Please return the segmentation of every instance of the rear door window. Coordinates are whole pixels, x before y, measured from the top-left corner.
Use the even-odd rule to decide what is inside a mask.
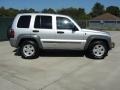
[[[36,16],[35,21],[34,28],[47,29],[52,29],[52,16]]]
[[[25,15],[27,16],[22,16],[20,17],[18,22],[17,25],[18,28],[29,28],[30,24],[31,16],[29,15]]]

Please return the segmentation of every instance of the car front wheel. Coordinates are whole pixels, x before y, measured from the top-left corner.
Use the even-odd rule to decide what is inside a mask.
[[[108,48],[106,43],[102,41],[97,41],[93,42],[90,44],[86,53],[87,57],[94,59],[103,59],[107,56],[108,52]]]

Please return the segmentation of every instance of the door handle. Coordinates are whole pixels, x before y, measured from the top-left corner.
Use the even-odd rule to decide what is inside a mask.
[[[39,30],[33,30],[33,32],[39,32]]]
[[[63,34],[65,32],[61,31],[57,31],[58,34]]]

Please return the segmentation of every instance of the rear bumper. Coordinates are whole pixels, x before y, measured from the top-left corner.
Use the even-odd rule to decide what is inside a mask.
[[[13,47],[17,47],[16,44],[16,40],[14,38],[10,38],[10,45]]]

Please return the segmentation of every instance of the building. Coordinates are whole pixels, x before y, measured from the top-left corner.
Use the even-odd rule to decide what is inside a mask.
[[[120,30],[120,17],[117,17],[109,13],[105,13],[105,14],[98,16],[90,20],[89,21],[89,28],[94,29],[101,29],[99,30],[104,29],[110,30],[114,29],[112,30],[116,29],[114,30]]]

